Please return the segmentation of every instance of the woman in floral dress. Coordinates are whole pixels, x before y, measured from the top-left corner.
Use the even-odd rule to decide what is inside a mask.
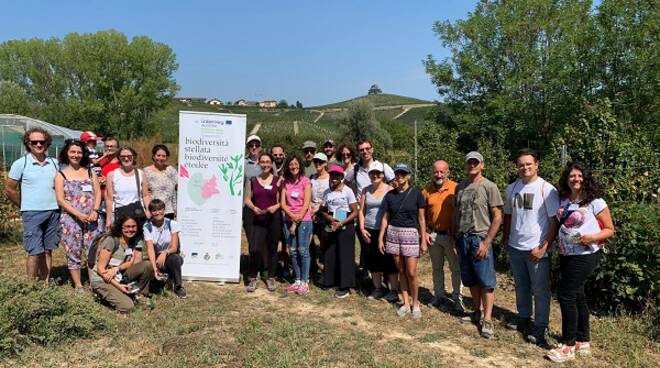
[[[167,164],[170,155],[170,151],[165,145],[157,144],[152,148],[152,155],[153,165],[144,168],[148,184],[152,199],[159,199],[166,203],[165,213],[165,217],[171,219],[175,219],[176,206],[177,172],[175,168]]]
[[[60,170],[55,177],[55,189],[57,201],[63,211],[60,217],[61,240],[65,247],[68,267],[73,285],[76,290],[82,290],[81,276],[80,272],[82,256],[84,249],[89,247],[94,239],[103,232],[104,227],[102,221],[97,212],[101,203],[101,193],[99,183],[95,172],[89,168],[89,153],[83,142],[76,140],[67,140],[59,155]]]

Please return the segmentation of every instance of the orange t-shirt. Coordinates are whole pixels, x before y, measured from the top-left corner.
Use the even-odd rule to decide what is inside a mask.
[[[453,220],[454,206],[454,199],[457,183],[449,179],[446,184],[439,190],[432,184],[428,185],[423,191],[423,195],[427,203],[426,214],[426,223],[429,228],[436,231],[449,231]]]

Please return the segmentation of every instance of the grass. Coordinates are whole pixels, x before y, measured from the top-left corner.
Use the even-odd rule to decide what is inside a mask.
[[[186,283],[189,299],[180,301],[170,293],[154,296],[150,303],[141,304],[131,315],[121,316],[106,310],[114,328],[74,343],[62,343],[49,346],[27,345],[20,355],[0,360],[0,367],[54,367],[59,366],[96,367],[102,364],[109,367],[205,367],[438,367],[442,366],[535,367],[554,366],[542,358],[545,351],[526,343],[518,333],[505,330],[503,324],[516,307],[510,278],[505,274],[498,274],[501,287],[496,294],[496,337],[491,340],[480,338],[475,326],[462,324],[453,316],[443,311],[422,307],[424,317],[418,321],[397,318],[394,307],[382,302],[369,301],[361,293],[353,293],[348,299],[338,300],[333,297],[333,291],[314,288],[307,297],[285,295],[283,284],[278,284],[277,292],[269,293],[262,284],[255,293],[247,294],[242,284]],[[580,357],[564,367],[651,367],[660,365],[660,345],[647,337],[653,321],[639,316],[592,317],[594,352],[592,357]],[[0,277],[23,274],[24,252],[15,240],[0,246]],[[431,270],[428,256],[420,261],[421,301],[430,300]],[[56,276],[66,277],[64,254],[60,248],[54,255]],[[558,305],[552,303],[551,332],[555,337],[561,331]],[[84,295],[86,303],[96,303],[91,295]]]
[[[352,99],[340,102],[319,106],[311,107],[314,109],[329,109],[346,108],[350,102],[363,99],[368,101],[375,106],[407,105],[424,104],[432,103],[432,102],[410,97],[388,94],[381,94],[377,95],[369,95],[357,97]]]

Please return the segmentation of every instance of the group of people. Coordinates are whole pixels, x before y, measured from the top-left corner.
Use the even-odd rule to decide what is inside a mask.
[[[503,248],[507,252],[516,287],[517,317],[505,326],[522,332],[530,342],[546,347],[551,295],[550,288],[551,254],[556,240],[560,266],[560,281],[557,293],[562,315],[562,344],[548,351],[547,358],[559,362],[571,359],[578,353],[590,353],[589,313],[584,290],[585,282],[598,264],[605,241],[615,233],[610,213],[589,167],[571,162],[563,171],[557,188],[538,176],[538,155],[531,149],[520,150],[514,159],[520,177],[507,187],[504,201],[496,184],[482,175],[486,160],[478,151],[466,154],[464,164],[465,179],[459,183],[452,181],[449,163],[440,159],[433,164],[431,182],[420,191],[411,184],[411,171],[405,163],[391,167],[375,158],[373,143],[364,139],[354,147],[327,139],[318,153],[316,142],[308,141],[302,145],[302,156],[275,144],[265,153],[260,136],[250,135],[246,143],[243,225],[248,242],[249,257],[245,272],[247,292],[255,292],[261,277],[268,291],[276,291],[279,261],[283,261],[283,273],[294,270],[285,292],[303,296],[309,293],[311,280],[324,289],[334,288],[337,299],[349,297],[358,277],[369,278],[373,289],[367,298],[401,304],[395,312],[401,317],[421,318],[417,270],[419,258],[429,252],[432,266],[434,296],[428,305],[449,307],[461,316],[461,321],[476,324],[482,337],[490,338],[495,334],[492,318],[496,281],[493,242],[503,224]],[[61,241],[65,248],[71,280],[76,290],[82,290],[81,268],[88,268],[92,291],[122,313],[130,310],[139,296],[149,296],[152,290],[170,279],[176,296],[187,298],[181,282],[182,259],[179,249],[179,227],[175,219],[177,180],[177,170],[166,163],[171,153],[165,145],[153,146],[152,165],[137,169],[137,153],[130,147],[120,147],[117,138],[105,138],[103,156],[96,152],[97,135],[85,131],[79,139],[67,140],[56,160],[47,154],[52,138],[44,129],[32,128],[25,133],[23,142],[28,153],[11,164],[5,191],[8,198],[20,208],[24,229],[23,243],[28,256],[26,270],[28,277],[48,282],[53,252]],[[461,293],[464,286],[470,289],[473,311],[466,313]],[[451,272],[451,292],[445,290],[444,269],[445,260]],[[356,266],[356,236],[359,243],[359,261]]]
[[[538,176],[538,154],[530,149],[521,149],[514,158],[520,177],[507,187],[504,201],[497,185],[483,176],[485,158],[476,150],[467,154],[464,161],[465,179],[459,183],[450,180],[450,167],[446,161],[438,160],[433,164],[431,182],[421,191],[410,184],[411,171],[405,163],[392,167],[375,159],[373,143],[367,140],[356,143],[357,156],[349,144],[337,146],[333,140],[325,141],[319,153],[315,142],[305,142],[302,147],[303,157],[294,152],[287,155],[281,145],[273,145],[268,153],[263,151],[260,137],[253,135],[247,138],[245,203],[243,221],[249,245],[249,261],[246,291],[257,290],[259,270],[269,292],[276,290],[275,274],[278,262],[278,242],[284,245],[295,275],[285,291],[303,296],[310,292],[310,270],[323,270],[317,284],[322,288],[334,288],[336,298],[346,298],[356,286],[356,277],[370,275],[373,288],[368,298],[400,303],[396,313],[401,317],[421,318],[417,270],[419,258],[428,252],[431,258],[434,295],[428,306],[448,306],[461,316],[461,322],[476,324],[482,337],[494,337],[493,312],[496,278],[493,243],[503,224],[503,249],[507,252],[515,283],[517,316],[506,324],[506,328],[521,331],[529,342],[546,347],[551,295],[550,286],[551,254],[556,247],[560,264],[560,281],[557,293],[562,315],[562,342],[546,354],[550,360],[562,362],[590,352],[589,313],[584,290],[585,283],[597,266],[606,240],[614,234],[612,218],[590,169],[577,162],[567,164],[556,187]],[[471,291],[473,312],[466,313],[462,297],[463,285]],[[444,270],[445,260],[451,272],[452,292],[445,291]],[[360,246],[359,262],[356,267],[356,236]]]
[[[52,264],[52,252],[61,242],[65,250],[70,279],[76,291],[83,291],[81,269],[88,269],[91,290],[103,300],[121,312],[128,312],[134,305],[134,299],[149,295],[160,281],[161,288],[167,279],[171,279],[174,292],[179,297],[186,298],[186,292],[182,286],[181,271],[183,259],[180,255],[178,238],[179,228],[174,218],[176,203],[177,171],[166,163],[171,153],[165,145],[154,145],[152,152],[153,164],[142,169],[137,168],[137,153],[132,147],[120,147],[118,139],[110,137],[104,139],[105,152],[101,156],[96,150],[98,138],[93,132],[82,132],[80,139],[68,139],[56,157],[48,157],[48,149],[52,143],[51,134],[40,128],[31,128],[24,133],[23,141],[27,154],[12,163],[5,186],[6,196],[20,208],[23,225],[23,242],[27,255],[26,272],[29,278],[49,282]]]

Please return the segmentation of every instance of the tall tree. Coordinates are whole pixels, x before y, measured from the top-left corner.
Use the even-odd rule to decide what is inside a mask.
[[[382,129],[378,120],[376,120],[374,112],[374,106],[366,100],[358,100],[349,103],[348,107],[339,123],[339,129],[342,140],[346,142],[356,142],[367,139],[373,142],[374,146],[383,154],[388,150],[392,148],[392,139],[390,135],[386,130]]]
[[[145,125],[151,115],[167,105],[178,89],[172,75],[178,67],[174,53],[167,45],[156,42],[147,37],[139,36],[129,41],[125,35],[113,30],[87,34],[70,33],[62,39],[43,40],[39,39],[6,41],[0,45],[0,79],[10,80],[20,85],[39,106],[38,116],[52,123],[79,129],[91,129],[101,134],[115,134],[128,138],[151,133],[151,127]]]

